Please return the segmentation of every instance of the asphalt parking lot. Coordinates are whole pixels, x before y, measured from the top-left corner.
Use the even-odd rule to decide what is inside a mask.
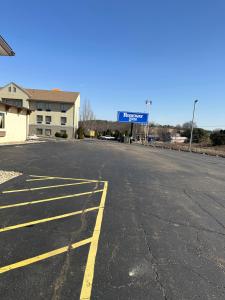
[[[57,142],[9,147],[1,147],[0,169],[23,172],[23,175],[0,185],[0,299],[127,299],[225,299],[225,251],[225,198],[224,172],[225,160],[218,158],[194,154],[100,141],[84,141],[82,142]]]
[[[74,297],[84,299],[90,298],[94,268],[95,258],[97,250],[107,190],[108,183],[104,181],[98,181],[76,178],[55,177],[30,175],[11,180],[9,184],[4,185],[6,189],[1,192],[0,198],[1,242],[4,246],[1,250],[1,262],[0,273],[2,278],[1,283],[1,292],[7,287],[7,294],[3,294],[1,298],[14,299],[31,299],[35,294],[37,298],[51,298],[52,294],[55,299],[63,297],[68,299]],[[60,292],[61,282],[69,271],[75,288],[66,290],[63,296]],[[56,285],[51,288],[53,276],[55,276]],[[41,292],[40,288],[46,290],[45,294]],[[72,260],[76,262],[71,269]],[[85,230],[84,223],[88,223]],[[32,285],[32,289],[28,288]]]

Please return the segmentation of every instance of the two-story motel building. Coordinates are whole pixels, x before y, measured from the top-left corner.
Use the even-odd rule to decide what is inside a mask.
[[[12,82],[0,89],[0,102],[17,107],[29,109],[30,113],[28,121],[28,129],[29,135],[35,135],[45,137],[54,137],[56,132],[63,133],[67,133],[69,138],[74,138],[77,127],[78,129],[80,101],[80,92],[67,92],[56,89],[52,90],[26,89]]]

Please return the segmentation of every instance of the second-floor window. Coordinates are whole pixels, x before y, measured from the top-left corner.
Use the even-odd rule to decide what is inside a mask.
[[[51,111],[51,107],[50,103],[45,103],[46,111]]]
[[[43,109],[43,103],[39,102],[37,104],[37,109],[38,111],[42,111]]]
[[[67,105],[62,103],[61,106],[61,112],[64,113],[66,112],[68,108]]]
[[[43,122],[43,116],[41,115],[37,115],[37,123],[40,124]]]
[[[45,119],[46,124],[51,124],[51,116],[46,116]]]
[[[67,119],[66,117],[61,117],[61,125],[66,125]]]
[[[19,99],[12,99],[6,98],[2,98],[2,102],[6,103],[7,104],[19,107],[22,107],[23,105],[23,101]]]

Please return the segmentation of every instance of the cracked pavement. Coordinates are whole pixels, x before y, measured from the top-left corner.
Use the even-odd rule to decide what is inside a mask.
[[[29,174],[96,179],[109,181],[109,185],[95,267],[95,272],[91,299],[117,300],[134,300],[205,299],[225,299],[225,159],[134,145],[126,145],[113,142],[88,140],[79,142],[49,142],[42,144],[25,145],[20,147],[2,147],[0,162],[2,170],[12,170]],[[43,265],[35,264],[27,271],[25,267],[21,276],[20,271],[13,271],[0,281],[1,299],[30,299],[31,294],[33,299],[78,299],[88,248],[83,248],[76,257],[73,250],[55,260],[46,263],[50,271],[43,275]],[[81,218],[80,226],[74,228],[67,238],[71,243],[76,235],[85,234],[90,230],[90,220]],[[67,228],[59,227],[56,236]],[[82,209],[88,206],[89,198],[82,205]],[[0,240],[1,249],[7,240]],[[9,182],[1,186],[8,187]],[[11,256],[10,247],[7,254]],[[26,282],[20,285],[20,281]]]

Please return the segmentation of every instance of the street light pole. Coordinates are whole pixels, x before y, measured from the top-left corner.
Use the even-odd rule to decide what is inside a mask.
[[[194,123],[195,113],[196,105],[198,102],[197,98],[194,102],[193,113],[192,121],[191,130],[190,142],[189,146],[189,150],[191,153],[192,145],[193,135]]]
[[[149,117],[150,114],[150,106],[152,105],[152,101],[148,99],[147,99],[145,103],[146,103],[146,110],[148,114]],[[146,134],[145,138],[146,142],[148,141],[149,129],[149,119],[148,122],[146,125]]]

